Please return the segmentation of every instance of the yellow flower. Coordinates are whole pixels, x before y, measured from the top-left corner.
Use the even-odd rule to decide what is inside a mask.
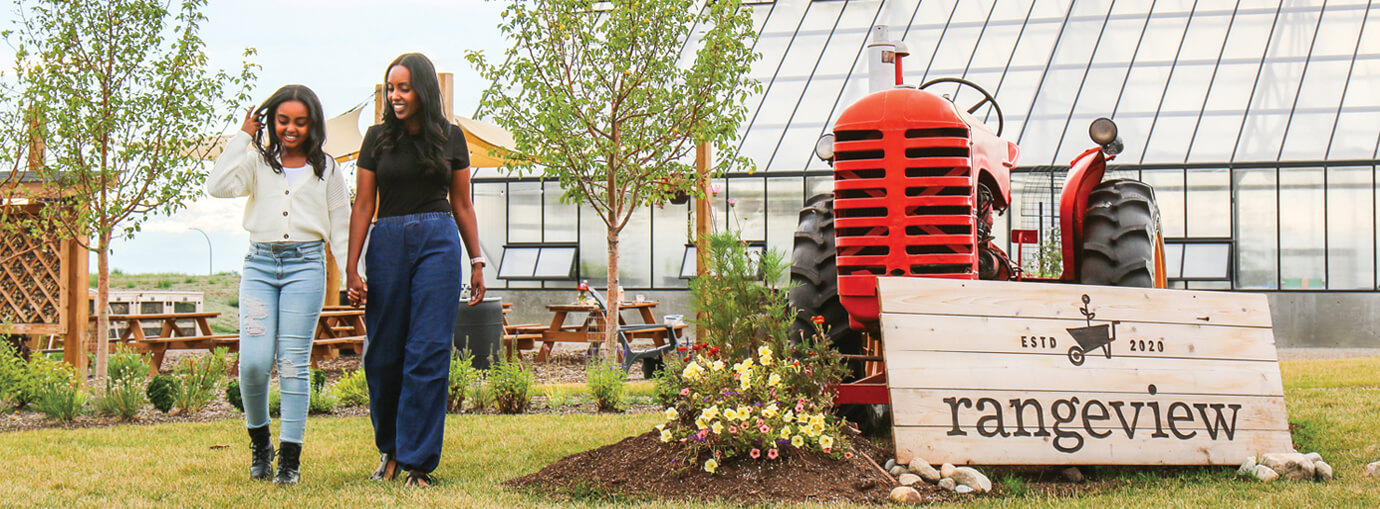
[[[778,408],[776,404],[772,403],[765,407],[762,412],[765,417],[770,418],[775,417],[778,413]]]
[[[744,420],[748,419],[751,415],[752,409],[746,406],[739,406],[737,410],[738,412],[738,420]]]
[[[670,407],[665,410],[664,415],[668,421],[674,420],[679,418],[678,412],[675,407]]]
[[[695,423],[698,429],[705,429],[708,425],[704,417],[700,417],[696,419]]]
[[[729,420],[735,420],[738,418],[736,410],[731,408],[724,411],[724,417]]]
[[[706,472],[713,473],[717,470],[718,463],[715,459],[711,458],[711,459],[707,460],[704,465],[704,469]]]
[[[781,378],[778,374],[774,373],[769,376],[767,384],[770,387],[775,387],[781,384]]]
[[[824,435],[819,438],[819,443],[822,449],[831,449],[834,444],[833,438],[827,435]]]
[[[712,420],[719,415],[719,409],[716,404],[704,410],[703,414],[706,419]]]
[[[764,345],[758,348],[758,353],[760,357],[765,358],[770,358],[773,354],[771,349],[769,345]]]
[[[823,424],[813,424],[811,427],[811,431],[813,436],[818,436],[824,432],[824,428]]]
[[[655,429],[659,431],[663,431],[665,428],[665,424],[657,424],[659,425],[655,426]]]
[[[696,362],[693,361],[687,365],[683,371],[683,376],[688,379],[693,380],[697,379],[704,369]]]
[[[791,429],[789,425],[783,425],[781,429],[781,439],[789,439],[791,436]]]
[[[769,356],[762,356],[760,360],[760,363],[764,366],[769,366],[771,365],[773,361],[772,357],[768,355]]]
[[[754,361],[751,357],[744,359],[743,364],[745,368],[750,368],[754,365]]]
[[[739,383],[740,387],[740,390],[746,390],[750,389],[751,383],[750,384],[751,379],[749,376],[745,376],[740,379]]]
[[[720,360],[715,360],[711,366],[712,371],[722,371],[725,366],[724,362]]]
[[[787,423],[794,422],[794,414],[792,410],[787,410],[782,419]]]
[[[670,442],[673,438],[672,433],[668,430],[662,430],[660,437],[662,442]]]
[[[711,429],[713,433],[717,434],[721,434],[724,426],[721,422],[716,422],[712,423]]]
[[[798,448],[803,446],[804,440],[801,435],[796,435],[791,438],[791,445]]]

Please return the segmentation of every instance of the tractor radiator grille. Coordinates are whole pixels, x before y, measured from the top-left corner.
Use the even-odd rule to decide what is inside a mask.
[[[836,132],[835,159],[835,219],[839,276],[900,276],[913,275],[956,278],[975,278],[976,256],[973,211],[975,206],[973,177],[970,165],[968,131],[960,126],[902,130],[841,130]]]

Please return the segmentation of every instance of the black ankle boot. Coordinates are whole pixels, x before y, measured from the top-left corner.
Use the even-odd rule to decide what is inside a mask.
[[[251,439],[251,457],[250,478],[257,480],[269,480],[273,475],[272,462],[274,458],[274,448],[272,447],[269,425],[256,428],[248,428],[248,433]]]
[[[300,443],[284,442],[280,442],[278,466],[277,474],[273,482],[281,485],[285,484],[290,485],[298,484],[300,477],[300,473],[299,469],[300,461],[300,456],[302,447]]]

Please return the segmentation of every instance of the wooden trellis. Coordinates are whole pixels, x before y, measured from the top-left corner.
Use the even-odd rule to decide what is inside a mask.
[[[56,240],[54,235],[36,235],[31,232],[0,231],[0,333],[36,336],[47,335],[62,335],[66,360],[78,366],[84,364],[81,354],[87,318],[87,263],[85,250],[72,240]],[[22,215],[36,213],[36,205],[13,206],[7,213],[9,220],[20,220]]]

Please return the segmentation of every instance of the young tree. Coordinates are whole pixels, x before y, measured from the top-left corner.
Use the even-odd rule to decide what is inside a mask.
[[[503,13],[502,31],[513,44],[501,64],[491,63],[475,51],[466,56],[491,83],[480,109],[514,134],[516,145],[506,170],[519,173],[538,171],[561,182],[564,202],[588,204],[608,228],[608,324],[618,324],[619,236],[636,208],[664,202],[678,192],[701,195],[703,186],[696,186],[693,163],[686,160],[698,144],[728,145],[746,114],[745,99],[761,86],[747,74],[756,55],[750,47],[755,37],[749,9],[738,0],[712,1],[680,0],[511,0]],[[737,156],[720,159],[711,173],[751,167],[750,161]],[[610,349],[615,336],[615,327],[608,327],[605,341]]]
[[[172,214],[197,194],[204,177],[201,170],[208,142],[238,115],[234,110],[246,101],[255,66],[245,63],[237,75],[210,69],[200,34],[206,0],[182,0],[171,4],[163,0],[18,0],[16,28],[2,34],[16,51],[15,79],[19,104],[10,110],[35,117],[36,122],[7,124],[31,126],[30,136],[42,140],[47,154],[43,164],[31,169],[42,183],[41,195],[71,200],[73,207],[44,207],[38,220],[55,226],[58,235],[76,240],[97,256],[98,290],[95,305],[97,342],[95,376],[104,377],[108,346],[103,334],[108,328],[109,248],[113,239],[135,235],[150,213]]]

